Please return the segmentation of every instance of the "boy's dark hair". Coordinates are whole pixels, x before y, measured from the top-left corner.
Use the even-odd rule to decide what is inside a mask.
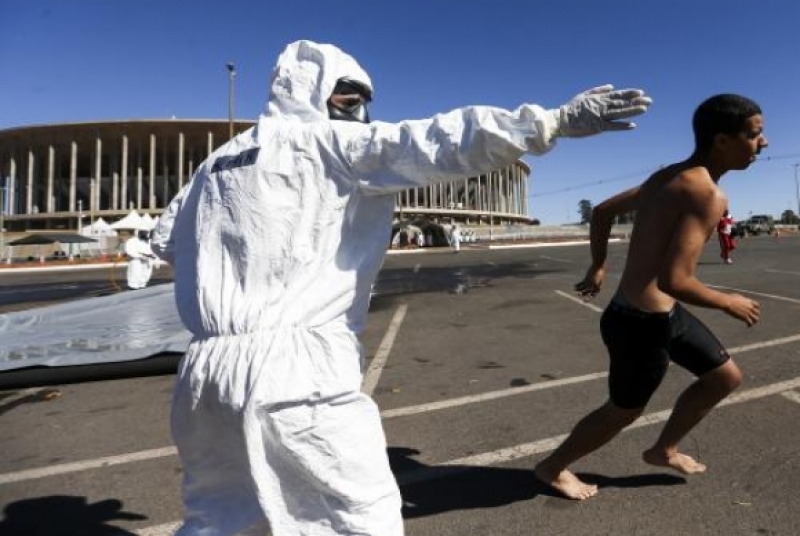
[[[745,121],[754,115],[763,113],[760,106],[752,100],[744,96],[733,94],[719,94],[709,98],[699,105],[694,114],[692,122],[695,139],[696,150],[705,150],[710,148],[716,134],[734,135],[742,131]]]

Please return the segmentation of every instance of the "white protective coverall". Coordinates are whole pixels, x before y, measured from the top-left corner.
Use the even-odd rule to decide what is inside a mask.
[[[269,525],[275,536],[322,535],[397,536],[403,534],[400,495],[389,466],[379,411],[371,398],[361,393],[362,351],[357,336],[365,324],[372,284],[380,267],[390,238],[395,192],[433,182],[473,176],[511,164],[526,153],[545,153],[554,144],[558,117],[535,105],[524,105],[513,111],[485,106],[468,107],[422,120],[367,124],[329,119],[326,103],[338,79],[346,76],[371,87],[370,79],[354,59],[333,46],[300,41],[287,46],[274,69],[267,107],[254,127],[238,135],[211,154],[161,216],[153,241],[154,252],[173,265],[178,313],[193,336],[176,379],[172,413],[172,431],[184,468],[185,520],[179,534],[262,534]]]
[[[453,226],[451,230],[451,244],[456,253],[460,251],[460,244],[462,239],[460,230],[457,226]]]
[[[153,267],[154,254],[148,242],[137,237],[137,235],[133,235],[126,241],[124,246],[125,254],[129,257],[126,274],[127,280],[127,286],[131,289],[141,289],[146,287],[152,275]]]

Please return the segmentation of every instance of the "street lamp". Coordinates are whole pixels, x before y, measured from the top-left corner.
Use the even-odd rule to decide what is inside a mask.
[[[233,128],[234,106],[234,81],[236,73],[235,64],[228,62],[226,66],[229,73],[229,139],[233,138]]]

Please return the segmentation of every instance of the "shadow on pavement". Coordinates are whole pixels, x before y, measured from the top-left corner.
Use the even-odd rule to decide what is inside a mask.
[[[534,499],[538,496],[563,498],[551,488],[537,479],[532,470],[499,467],[445,466],[428,466],[411,458],[420,452],[414,449],[392,447],[388,449],[391,466],[400,484],[403,501],[403,514],[406,519],[421,517],[452,511],[504,506],[516,502]],[[661,473],[611,477],[588,473],[576,473],[585,482],[597,484],[599,488],[637,488],[655,486],[668,486],[686,484],[686,479],[676,475]],[[562,499],[570,504],[570,499]]]
[[[4,518],[0,523],[0,534],[8,536],[136,536],[132,533],[108,523],[121,520],[143,520],[148,518],[143,515],[123,511],[123,503],[116,499],[108,499],[90,505],[85,497],[55,495],[22,500],[7,505],[4,511]]]

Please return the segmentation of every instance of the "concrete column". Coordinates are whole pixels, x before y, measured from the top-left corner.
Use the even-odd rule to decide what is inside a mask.
[[[8,185],[9,189],[7,193],[10,200],[7,205],[8,209],[7,214],[16,214],[16,205],[15,200],[16,200],[17,168],[15,156],[11,156],[9,163],[9,168],[10,184]]]
[[[185,177],[184,174],[184,162],[185,140],[184,132],[180,132],[178,142],[178,160],[177,164],[178,186],[179,191],[183,186]],[[165,206],[169,203],[169,200],[172,196],[170,192],[167,193],[171,195],[169,195],[165,198],[164,202]]]
[[[515,176],[513,167],[509,167],[509,176],[508,180],[509,186],[509,195],[510,211],[515,214],[519,214],[518,208],[516,204],[516,186],[517,184]]]
[[[35,162],[34,152],[30,149],[29,148],[28,152],[27,181],[26,204],[26,214],[31,214],[33,210],[33,174]]]
[[[48,156],[47,179],[46,196],[44,209],[49,213],[54,212],[54,183],[55,161],[55,149],[52,144],[48,146]]]
[[[118,172],[114,171],[112,175],[112,194],[111,207],[114,211],[119,209],[119,187],[120,177]]]
[[[101,196],[102,184],[101,180],[102,176],[102,139],[98,136],[95,142],[95,178],[94,199],[92,200],[93,212],[96,212],[102,210],[101,203]]]
[[[168,189],[169,183],[168,179],[170,172],[169,165],[166,156],[166,149],[163,158],[162,185],[162,198],[166,199],[168,196]],[[157,198],[154,192],[151,198],[151,203],[149,208],[153,209],[157,208]]]
[[[210,130],[208,133],[207,144],[207,154],[206,156],[210,155],[213,151],[213,134]]]
[[[154,204],[155,181],[156,167],[156,136],[153,134],[150,135],[150,160],[149,183],[148,201],[147,206],[152,208]],[[141,204],[137,207],[140,211],[143,208]]]
[[[508,201],[508,179],[503,169],[498,172],[499,176],[499,180],[498,184],[499,196],[498,195],[501,205],[501,211],[506,213],[509,212]]]
[[[503,170],[498,170],[498,200],[501,212],[508,212],[507,203],[507,193],[506,184],[507,182]]]
[[[137,176],[136,197],[136,201],[135,206],[138,210],[142,207],[143,189],[143,170],[141,166],[137,166]],[[128,210],[128,208],[125,209]]]
[[[69,194],[69,205],[68,210],[72,212],[76,211],[77,183],[77,142],[71,142],[70,157],[70,171]]]
[[[476,179],[476,188],[475,197],[476,201],[475,206],[475,211],[479,211],[483,210],[482,195],[482,191],[481,182],[483,175],[478,175]]]
[[[524,170],[520,168],[519,172],[520,182],[521,211],[526,217],[530,217],[527,211],[527,179]]]
[[[122,135],[122,152],[121,173],[120,196],[120,207],[123,211],[127,209],[128,201],[128,173],[129,151],[129,140],[127,135]]]

